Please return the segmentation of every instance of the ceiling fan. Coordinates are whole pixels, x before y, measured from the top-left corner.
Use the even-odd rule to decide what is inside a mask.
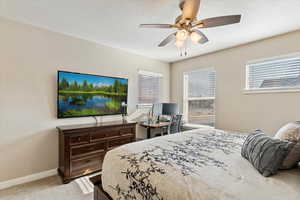
[[[175,44],[178,48],[182,48],[189,37],[195,43],[199,44],[203,44],[209,41],[208,39],[200,29],[205,28],[209,28],[226,25],[237,23],[239,23],[241,19],[241,15],[233,15],[216,17],[199,20],[197,18],[198,13],[200,5],[200,0],[180,0],[179,6],[182,12],[182,14],[175,19],[175,24],[141,24],[139,28],[156,28],[177,29],[177,31],[171,34],[161,42],[158,46],[163,47],[172,42],[172,41],[176,41]]]

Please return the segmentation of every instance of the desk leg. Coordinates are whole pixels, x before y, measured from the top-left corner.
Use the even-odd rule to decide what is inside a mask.
[[[149,126],[147,129],[147,139],[150,139],[151,137],[151,128]]]

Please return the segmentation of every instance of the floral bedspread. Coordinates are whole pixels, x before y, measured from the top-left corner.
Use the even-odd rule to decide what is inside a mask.
[[[279,172],[278,175],[268,178],[262,176],[244,159],[240,156],[241,147],[247,135],[239,133],[231,133],[211,128],[204,128],[180,133],[151,139],[122,146],[111,151],[106,154],[103,165],[102,180],[104,190],[115,200],[228,200],[233,200],[237,199],[244,200],[263,200],[270,199],[275,200],[279,199],[300,200],[300,169]]]

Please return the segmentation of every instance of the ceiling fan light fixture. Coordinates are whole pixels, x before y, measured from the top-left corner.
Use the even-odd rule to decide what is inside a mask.
[[[196,43],[200,43],[199,42],[202,38],[202,36],[195,32],[192,32],[191,34],[191,38],[192,42]]]
[[[188,33],[186,30],[181,30],[176,33],[176,37],[177,41],[180,40],[178,41],[183,41],[187,39],[189,34]]]
[[[175,41],[175,45],[180,51],[180,55],[188,55],[186,49],[190,46],[189,43],[194,43],[198,45],[201,44],[201,45],[205,44],[209,41],[207,37],[200,29],[207,28],[212,28],[227,25],[239,23],[241,19],[241,15],[230,15],[214,17],[203,19],[198,20],[197,16],[198,16],[200,5],[201,0],[180,0],[179,6],[181,10],[181,14],[175,19],[175,24],[141,24],[140,27],[143,28],[150,28],[171,29],[175,29],[178,31],[171,34],[161,42],[158,46],[163,47],[170,43]],[[184,54],[182,52],[184,50]]]

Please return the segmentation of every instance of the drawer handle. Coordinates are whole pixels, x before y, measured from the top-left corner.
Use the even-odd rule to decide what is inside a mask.
[[[81,137],[78,137],[78,141],[80,142],[81,141]]]

